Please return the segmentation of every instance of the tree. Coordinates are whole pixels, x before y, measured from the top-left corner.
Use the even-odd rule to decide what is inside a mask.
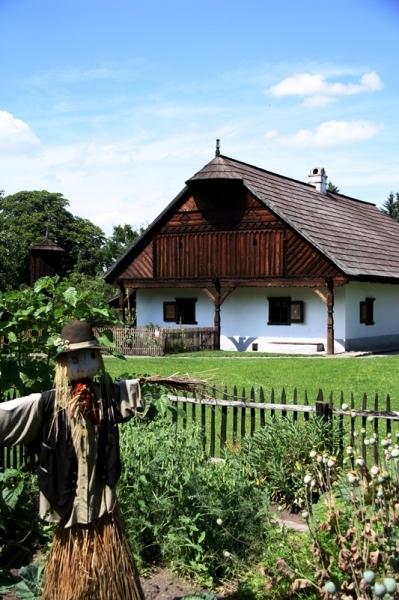
[[[54,359],[58,350],[60,331],[65,323],[73,319],[86,319],[94,325],[103,327],[120,322],[117,315],[109,306],[102,293],[97,293],[92,289],[78,289],[57,276],[40,278],[32,287],[0,293],[0,394],[16,391],[20,394],[48,389],[52,386]],[[101,345],[110,345],[113,336],[108,332],[99,337]]]
[[[134,230],[128,223],[127,224],[114,226],[112,234],[106,241],[103,251],[104,268],[108,268],[119,258],[120,258],[130,245],[134,243],[145,230],[142,226],[139,230]]]
[[[399,192],[393,193],[395,192],[390,192],[390,193],[385,201],[382,206],[381,211],[395,220],[399,222]]]
[[[331,181],[328,182],[327,190],[328,192],[333,193],[339,193],[340,191],[340,189]]]
[[[42,240],[46,235],[66,251],[63,265],[62,274],[67,274],[76,269],[85,274],[92,276],[102,271],[102,248],[105,242],[105,236],[102,230],[88,220],[74,216],[67,208],[70,202],[59,193],[52,193],[44,191],[23,191],[8,196],[0,195],[0,289],[17,288],[20,284],[29,282],[29,255],[31,246]]]

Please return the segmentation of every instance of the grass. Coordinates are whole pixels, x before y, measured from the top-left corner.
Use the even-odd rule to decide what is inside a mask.
[[[215,352],[157,357],[136,357],[123,360],[110,357],[105,358],[107,369],[114,378],[147,374],[169,375],[178,373],[200,377],[220,388],[226,384],[230,390],[235,384],[240,391],[244,386],[248,392],[252,385],[257,391],[261,385],[264,389],[267,401],[273,387],[278,395],[284,387],[287,392],[287,402],[292,396],[295,387],[298,391],[298,403],[302,402],[305,390],[308,392],[309,402],[313,403],[320,387],[327,396],[332,391],[336,404],[342,391],[347,402],[352,391],[358,406],[364,392],[373,397],[377,392],[383,401],[388,393],[391,397],[392,409],[399,408],[398,380],[399,368],[399,356],[371,357],[337,357],[333,358],[317,357],[267,357],[245,357],[234,352],[234,357]]]

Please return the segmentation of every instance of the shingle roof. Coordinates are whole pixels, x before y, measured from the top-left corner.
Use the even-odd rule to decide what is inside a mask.
[[[36,244],[31,247],[32,250],[45,250],[54,251],[65,252],[65,250],[59,246],[53,241],[47,238],[43,238],[40,242]]]
[[[382,213],[375,205],[334,193],[320,193],[311,185],[279,175],[222,155],[216,157],[186,182],[214,179],[240,179],[250,192],[337,265],[346,274],[352,276],[365,276],[399,278],[399,223]]]

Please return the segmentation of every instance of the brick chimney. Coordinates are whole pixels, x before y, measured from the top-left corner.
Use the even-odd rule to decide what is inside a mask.
[[[324,168],[316,167],[310,170],[308,178],[308,183],[315,187],[317,191],[323,194],[327,192],[327,175]]]

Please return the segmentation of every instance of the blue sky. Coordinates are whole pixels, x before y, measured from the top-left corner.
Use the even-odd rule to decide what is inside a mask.
[[[44,189],[65,194],[73,213],[89,218],[109,232],[115,224],[128,222],[135,226],[149,223],[182,188],[186,180],[214,156],[215,138],[221,138],[221,153],[306,182],[310,168],[324,165],[330,179],[348,195],[381,204],[391,190],[399,192],[399,63],[399,0],[296,0],[276,1],[172,0],[139,2],[131,0],[0,0],[1,91],[0,96],[0,186],[8,194],[24,189]]]

